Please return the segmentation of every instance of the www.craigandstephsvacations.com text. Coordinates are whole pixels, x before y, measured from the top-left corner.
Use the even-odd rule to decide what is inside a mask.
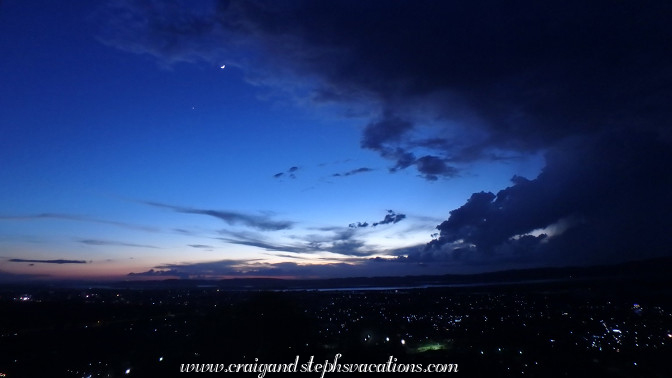
[[[313,355],[305,363],[300,363],[300,356],[297,355],[293,363],[260,363],[256,357],[253,363],[233,363],[227,364],[207,363],[181,364],[180,373],[201,373],[205,372],[222,373],[257,373],[257,378],[263,378],[268,373],[320,373],[322,378],[328,373],[421,373],[445,373],[458,372],[458,364],[454,363],[421,364],[417,363],[397,363],[397,358],[392,356],[384,363],[343,363],[338,361],[343,355],[339,353],[335,355],[333,361],[315,362]]]

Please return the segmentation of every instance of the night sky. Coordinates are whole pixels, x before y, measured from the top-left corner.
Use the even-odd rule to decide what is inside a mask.
[[[530,267],[601,264],[672,255],[672,132],[672,3],[665,1],[201,1],[37,1],[3,0],[0,4],[0,280],[271,277],[308,278],[468,273]]]

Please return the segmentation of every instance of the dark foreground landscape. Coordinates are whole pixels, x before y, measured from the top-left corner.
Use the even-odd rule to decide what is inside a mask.
[[[185,364],[293,363],[299,355],[299,368],[313,356],[316,364],[334,360],[338,353],[342,364],[386,364],[392,355],[399,371],[406,365],[453,364],[443,373],[427,373],[423,376],[516,377],[666,377],[669,373],[669,358],[672,354],[672,280],[663,273],[670,267],[667,260],[642,265],[627,275],[622,266],[603,270],[606,275],[598,278],[581,277],[581,271],[594,275],[594,271],[565,269],[480,276],[483,286],[472,282],[440,287],[432,286],[420,278],[399,280],[412,288],[379,288],[352,287],[335,290],[335,282],[346,284],[348,280],[316,282],[312,289],[302,282],[271,290],[267,281],[235,288],[230,281],[215,282],[181,281],[107,285],[3,285],[0,294],[0,376],[13,377],[166,377],[190,375],[179,370]],[[219,373],[215,375],[258,377],[259,372]],[[296,373],[297,376],[320,377],[322,372]],[[382,281],[352,280],[352,286]],[[508,277],[506,284],[486,281]],[[553,279],[545,281],[535,279],[542,273]],[[267,371],[266,378],[284,374]],[[325,376],[350,375],[326,372]],[[398,371],[387,375],[405,375]]]

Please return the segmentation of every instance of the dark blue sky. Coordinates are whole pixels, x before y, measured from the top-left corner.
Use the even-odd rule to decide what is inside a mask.
[[[671,5],[663,1],[438,2],[432,1],[132,1],[88,2],[2,1],[0,11],[0,279],[186,277],[319,277],[456,273],[540,266],[607,263],[670,254],[670,190],[672,95]]]

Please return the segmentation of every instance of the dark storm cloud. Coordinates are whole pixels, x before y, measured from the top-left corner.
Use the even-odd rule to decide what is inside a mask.
[[[454,167],[446,165],[446,159],[442,159],[435,156],[428,155],[420,158],[415,161],[416,168],[426,180],[435,181],[441,176],[450,177],[457,175],[458,170]]]
[[[98,219],[82,215],[59,213],[38,213],[40,214],[22,215],[0,215],[0,220],[13,221],[25,221],[49,219],[73,221],[94,223],[112,225],[114,226],[128,229],[145,231],[150,232],[158,232],[157,228],[121,222]]]
[[[13,258],[8,260],[9,262],[30,263],[37,263],[60,264],[85,264],[88,263],[84,260],[77,260],[55,259],[50,260],[32,259],[23,259]]]
[[[461,2],[391,0],[386,2],[297,0],[278,2],[252,1],[221,1],[214,7],[179,6],[180,2],[118,3],[102,20],[105,42],[129,51],[150,54],[170,62],[202,60],[211,61],[219,50],[236,59],[251,83],[285,88],[292,85],[308,87],[314,102],[336,102],[348,108],[364,107],[371,118],[364,130],[361,145],[394,162],[392,171],[414,167],[428,180],[454,176],[458,168],[454,164],[499,156],[502,151],[530,152],[551,147],[568,136],[589,134],[617,127],[660,128],[661,121],[670,120],[672,51],[666,48],[672,35],[669,21],[672,5],[666,1],[648,2],[644,6],[636,2],[589,1],[525,1],[512,4],[492,0]],[[431,134],[420,138],[418,131]]]
[[[382,150],[387,143],[392,142],[399,142],[405,133],[413,128],[413,124],[411,122],[392,116],[386,115],[386,117],[381,120],[369,123],[365,129],[364,132],[361,143],[362,147],[375,150]]]
[[[309,1],[296,1],[282,7],[260,2],[240,2],[221,9],[222,23],[244,20],[243,28],[254,35],[264,48],[281,36],[294,42],[267,53],[281,53],[268,58],[286,60],[301,73],[307,71],[320,76],[332,91],[347,95],[363,91],[383,104],[381,117],[366,127],[362,141],[363,147],[379,149],[403,140],[404,135],[417,126],[412,113],[404,104],[432,100],[437,108],[430,108],[436,115],[454,119],[481,120],[490,134],[489,144],[506,147],[533,148],[562,136],[602,127],[606,124],[640,121],[640,111],[649,108],[663,115],[669,115],[662,89],[656,79],[669,79],[670,52],[660,48],[671,35],[667,20],[671,6],[661,1],[646,7],[633,3],[561,1],[521,3],[518,7],[493,1],[460,2],[394,1],[386,3],[382,16],[380,7],[364,2],[322,2],[318,7]]]
[[[157,249],[160,247],[150,245],[130,243],[115,241],[106,240],[90,239],[79,240],[80,243],[89,245],[104,246],[120,246],[127,247],[148,248]]]
[[[360,167],[362,168],[359,168],[342,173],[336,173],[331,176],[333,177],[345,177],[357,174],[369,172],[373,171],[373,169],[365,167]]]
[[[405,133],[413,128],[413,123],[393,117],[379,121],[370,123],[365,129],[361,145],[365,148],[377,151],[384,157],[396,161],[395,166],[389,170],[393,172],[414,165],[421,174],[421,177],[431,181],[436,181],[440,177],[451,177],[457,175],[457,168],[447,165],[448,159],[427,155],[417,159],[414,154],[406,149],[410,147],[400,147],[401,142]],[[425,147],[447,146],[445,142],[439,143],[432,143],[414,142]]]
[[[616,135],[611,133],[569,142],[547,153],[547,165],[537,178],[530,180],[520,177],[513,177],[513,185],[494,194],[487,192],[474,193],[464,205],[450,212],[450,217],[436,228],[440,231],[439,238],[430,242],[424,250],[409,254],[409,259],[420,259],[487,258],[491,256],[516,260],[541,258],[549,261],[602,262],[659,256],[669,254],[672,237],[668,231],[672,225],[668,214],[672,206],[672,183],[668,173],[672,157],[672,145],[654,133],[625,131]]]
[[[210,216],[221,220],[231,225],[241,224],[256,229],[266,231],[272,231],[283,230],[292,228],[293,222],[289,221],[275,221],[266,216],[245,214],[236,212],[228,211],[204,209],[189,208],[148,201],[141,201],[141,203],[151,206],[156,207],[169,209],[179,213],[194,214]]]
[[[431,155],[427,155],[417,158],[412,152],[400,147],[388,148],[380,150],[382,156],[396,162],[394,166],[390,168],[390,172],[394,172],[405,169],[414,165],[420,174],[419,176],[429,181],[437,181],[440,177],[449,178],[457,176],[459,171],[456,167],[447,164],[452,160],[447,158],[443,158]]]

